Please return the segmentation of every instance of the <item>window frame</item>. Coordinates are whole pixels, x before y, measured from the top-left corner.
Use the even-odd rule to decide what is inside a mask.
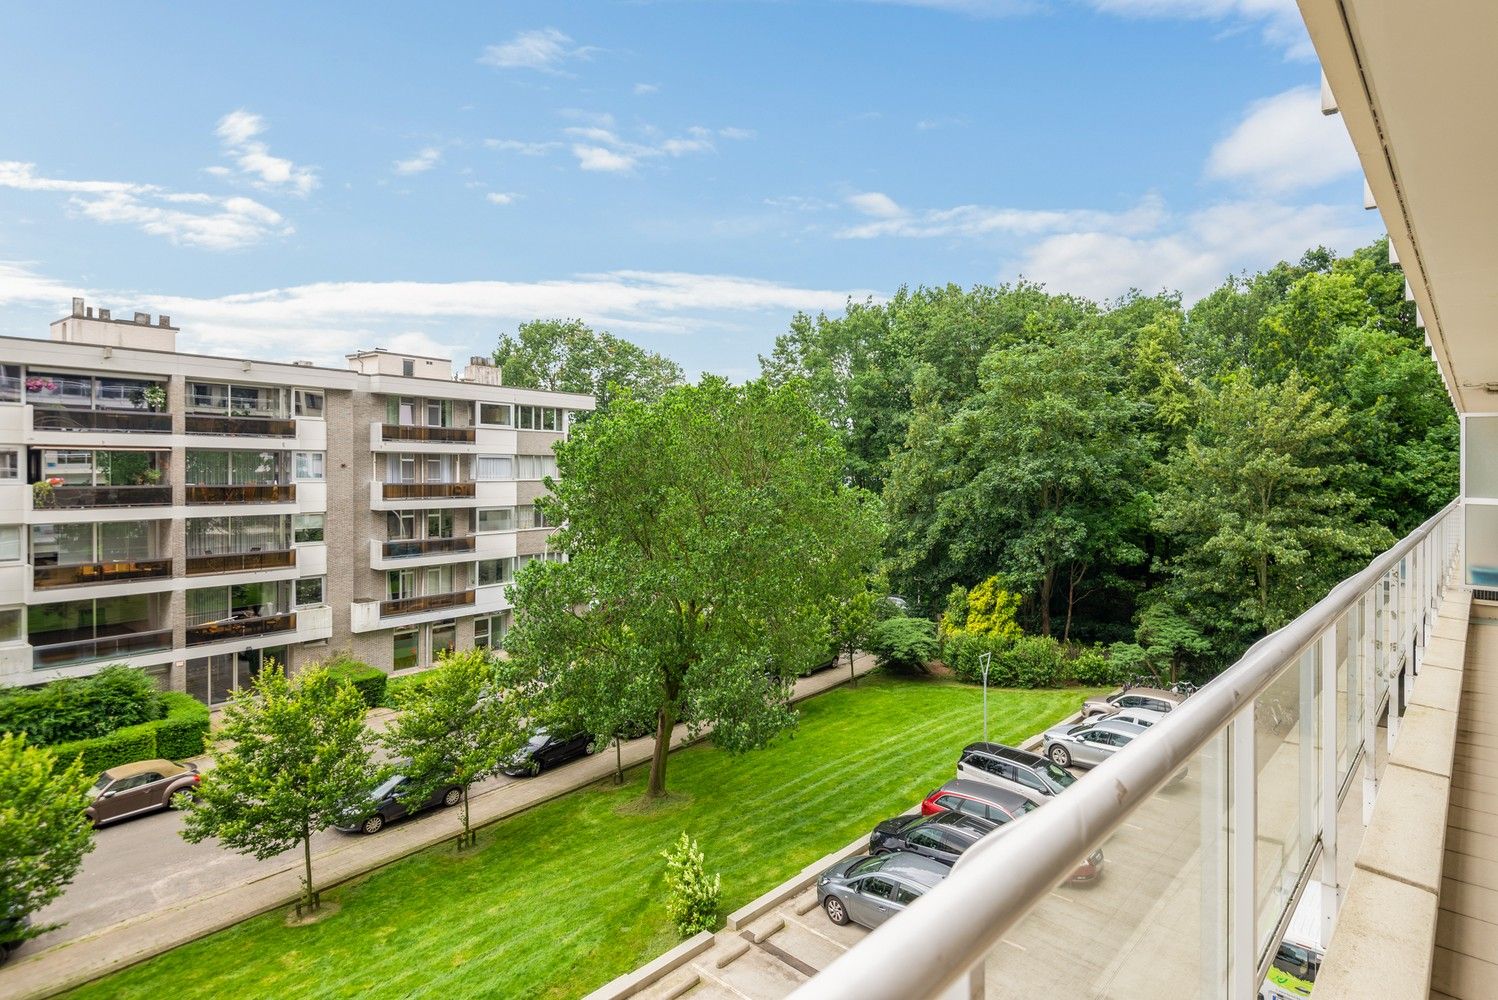
[[[293,451],[293,480],[299,482],[323,482],[326,478],[326,451],[302,451]],[[315,472],[309,471],[305,465],[315,465]]]

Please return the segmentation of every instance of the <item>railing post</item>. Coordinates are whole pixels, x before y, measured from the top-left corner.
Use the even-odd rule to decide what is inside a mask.
[[[1397,620],[1397,562],[1385,576],[1384,608],[1382,618],[1383,630],[1384,667],[1388,685],[1388,702],[1386,728],[1386,746],[1391,752],[1397,738],[1400,716],[1402,685],[1399,650],[1399,624]]]
[[[1377,625],[1376,603],[1380,586],[1376,584],[1374,590],[1364,594],[1357,603],[1359,621],[1360,643],[1359,667],[1364,703],[1361,742],[1363,749],[1363,822],[1365,827],[1370,823],[1377,789],[1377,774],[1375,764],[1378,697],[1374,632]]]
[[[1338,881],[1338,733],[1341,722],[1337,710],[1337,627],[1335,622],[1322,637],[1320,663],[1322,701],[1320,714],[1322,739],[1320,759],[1322,796],[1321,801],[1321,868],[1322,898],[1320,902],[1322,918],[1322,942],[1330,942],[1341,901],[1341,887]],[[1351,631],[1351,611],[1342,617]]]
[[[980,962],[969,969],[966,975],[960,978],[938,996],[937,1000],[984,1000],[985,981],[984,972],[984,963]]]
[[[1229,871],[1228,970],[1228,998],[1254,998],[1258,992],[1258,955],[1255,904],[1256,891],[1255,862],[1257,827],[1256,803],[1255,702],[1249,701],[1229,724],[1229,797],[1228,860]]]

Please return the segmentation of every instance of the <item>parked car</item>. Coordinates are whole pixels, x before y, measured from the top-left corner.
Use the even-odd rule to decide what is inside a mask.
[[[554,736],[544,729],[536,731],[527,745],[512,758],[504,773],[512,777],[526,777],[535,775],[546,769],[588,754],[592,738],[587,732],[563,736]]]
[[[950,871],[949,865],[907,852],[876,856],[856,856],[836,863],[819,876],[817,886],[818,901],[832,922],[840,925],[852,922],[870,928],[876,927],[900,912],[941,881]]]
[[[1185,696],[1161,688],[1134,687],[1109,696],[1088,699],[1083,703],[1082,714],[1084,719],[1094,716],[1111,714],[1124,709],[1141,708],[1167,714],[1183,701]]]
[[[0,965],[4,965],[12,953],[24,943],[23,937],[31,925],[31,919],[29,915],[23,915],[18,918],[14,917],[0,917]]]
[[[154,811],[171,807],[173,797],[180,793],[194,794],[200,779],[196,764],[183,764],[163,759],[155,759],[121,765],[102,772],[90,790],[91,801],[84,813],[97,826]]]
[[[1063,791],[1078,779],[1043,756],[996,743],[975,742],[964,747],[957,766],[957,777],[984,781],[1021,794],[1039,806]]]
[[[1167,713],[1141,708],[1125,708],[1111,714],[1093,718],[1115,721],[1129,722],[1147,728],[1153,726],[1165,718]]]
[[[985,835],[999,828],[996,822],[954,811],[944,811],[933,816],[903,815],[883,821],[876,826],[869,839],[869,854],[874,855],[902,852],[916,854],[951,865],[970,847]]]
[[[1038,808],[1037,804],[1019,792],[1008,790],[993,783],[959,778],[950,781],[930,793],[922,803],[921,813],[927,816],[950,810],[988,820],[1001,825]]]
[[[458,804],[463,796],[461,786],[454,784],[440,785],[414,808],[409,808],[400,800],[409,782],[408,777],[398,774],[389,778],[370,792],[370,808],[355,821],[335,828],[346,833],[360,832],[371,835],[379,832],[384,826],[401,818],[439,806],[450,807]]]
[[[1137,736],[1147,731],[1146,727],[1134,723],[1106,718],[1101,720],[1079,723],[1066,723],[1053,727],[1044,734],[1044,753],[1056,765],[1063,768],[1075,765],[1091,767],[1101,763],[1126,746]]]

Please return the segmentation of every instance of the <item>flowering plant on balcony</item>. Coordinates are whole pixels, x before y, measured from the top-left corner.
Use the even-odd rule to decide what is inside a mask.
[[[41,376],[29,376],[25,382],[25,386],[28,393],[48,393],[55,392],[58,387],[56,382],[52,379]]]
[[[62,481],[56,478],[52,479],[39,481],[33,484],[33,509],[46,509],[54,507],[56,502],[54,486]]]

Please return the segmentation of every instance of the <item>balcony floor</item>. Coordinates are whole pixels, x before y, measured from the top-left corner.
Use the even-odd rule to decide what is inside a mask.
[[[1469,626],[1450,803],[1448,809],[1445,857],[1439,903],[1431,998],[1476,999],[1498,997],[1498,608],[1473,603]]]

